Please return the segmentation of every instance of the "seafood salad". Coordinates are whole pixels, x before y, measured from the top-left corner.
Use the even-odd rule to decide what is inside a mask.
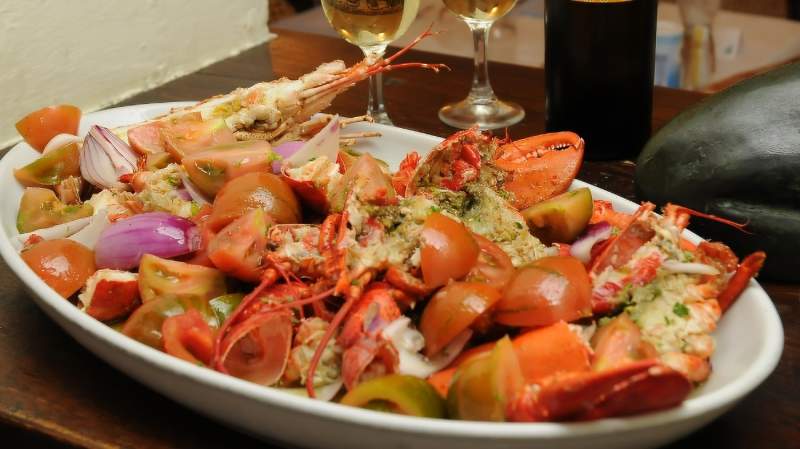
[[[55,106],[31,113],[16,125],[25,139],[42,156],[13,173],[25,189],[20,201],[15,240],[23,260],[50,287],[85,313],[133,339],[185,361],[261,385],[351,406],[421,417],[495,421],[577,421],[644,413],[677,406],[711,374],[715,326],[763,264],[765,255],[759,251],[741,260],[722,242],[692,243],[681,237],[691,215],[742,226],[670,203],[660,215],[646,202],[632,215],[615,211],[609,202],[593,199],[589,188],[569,190],[582,162],[584,141],[572,132],[551,133],[513,141],[470,129],[453,134],[423,156],[410,150],[396,170],[353,145],[361,138],[381,138],[373,133],[347,133],[349,124],[369,118],[342,118],[321,113],[338,93],[376,73],[397,68],[441,68],[423,64],[393,64],[403,50],[387,59],[346,66],[340,62],[327,63],[297,80],[282,79],[231,92],[146,122],[112,130],[95,124],[83,138],[77,136],[80,111],[70,106]]]

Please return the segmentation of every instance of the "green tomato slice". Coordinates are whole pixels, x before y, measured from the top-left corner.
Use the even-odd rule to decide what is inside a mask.
[[[507,336],[499,340],[491,352],[477,357],[466,362],[460,366],[454,375],[451,387],[448,391],[447,406],[450,418],[465,420],[484,421],[505,421],[507,405],[523,387],[524,382],[519,362],[510,339]]]
[[[445,418],[445,402],[432,386],[425,380],[412,376],[395,374],[372,379],[361,383],[345,395],[341,400],[342,404],[375,410],[397,413],[412,416],[436,418]]]
[[[80,218],[88,217],[93,214],[93,207],[86,203],[79,205],[68,205],[61,202],[52,190],[35,187],[30,187],[25,190],[20,201],[19,211],[17,217],[17,228],[20,233],[26,233],[76,220]]]
[[[15,178],[22,184],[27,187],[46,187],[56,185],[65,179],[71,176],[80,176],[79,150],[76,142],[51,151],[29,164],[21,168],[13,171]]]
[[[532,234],[548,244],[555,242],[570,243],[576,239],[586,227],[593,213],[593,200],[589,188],[581,188],[576,190],[567,192],[536,204],[526,209],[521,212],[527,223]]]

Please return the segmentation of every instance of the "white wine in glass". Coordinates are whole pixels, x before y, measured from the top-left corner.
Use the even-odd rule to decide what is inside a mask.
[[[331,26],[347,41],[361,48],[366,58],[371,61],[383,57],[388,44],[403,35],[416,17],[419,6],[419,0],[321,0],[324,13]],[[380,73],[370,78],[369,99],[367,113],[377,122],[392,125],[385,109],[382,88],[382,77]]]
[[[447,124],[459,128],[468,128],[476,125],[481,129],[494,129],[510,126],[522,120],[525,114],[521,106],[514,103],[498,100],[493,91],[489,79],[487,53],[489,31],[494,21],[502,17],[512,9],[517,0],[443,0],[446,7],[463,19],[472,31],[475,54],[475,66],[471,90],[465,100],[442,107],[439,112],[440,119]]]

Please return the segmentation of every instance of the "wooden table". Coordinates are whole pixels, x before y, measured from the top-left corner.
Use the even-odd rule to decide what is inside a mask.
[[[93,356],[64,333],[36,307],[14,275],[0,261],[0,447],[175,448],[231,448],[286,447],[256,440],[217,424],[145,388]],[[799,447],[800,405],[798,398],[800,371],[800,285],[765,284],[786,326],[786,350],[777,370],[764,384],[728,414],[673,447],[776,448]],[[320,62],[340,58],[352,63],[359,58],[359,50],[337,39],[282,31],[276,40],[126,101],[125,104],[198,99],[274,77],[295,77],[311,70]],[[465,59],[413,52],[405,60],[447,63],[454,71],[437,75],[420,71],[396,72],[387,77],[385,89],[389,112],[397,125],[445,137],[453,131],[436,119],[436,111],[444,103],[462,98],[469,86],[472,62]],[[520,102],[528,112],[525,121],[510,130],[517,137],[543,132],[544,82],[542,70],[495,63],[491,68],[497,95]],[[633,199],[632,162],[612,163],[586,163],[580,178],[624,196]],[[674,115],[702,98],[697,94],[672,90],[656,89],[654,127],[659,128]],[[350,116],[364,113],[367,87],[361,84],[337,99],[331,110]]]

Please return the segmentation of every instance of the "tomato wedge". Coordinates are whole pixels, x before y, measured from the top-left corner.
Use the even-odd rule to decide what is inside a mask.
[[[595,371],[601,371],[618,367],[630,363],[658,356],[658,353],[650,343],[642,339],[641,330],[633,321],[626,312],[619,315],[599,328],[592,337],[591,343],[594,350],[594,355],[592,367]]]
[[[486,313],[500,298],[500,292],[485,284],[470,282],[452,282],[437,292],[425,307],[420,322],[420,330],[425,338],[425,354],[430,357],[435,355],[448,345],[453,339],[466,329],[480,316]]]
[[[445,418],[445,406],[444,401],[433,387],[424,380],[413,376],[396,374],[376,378],[363,382],[350,391],[342,398],[341,403],[347,405],[366,408],[384,408],[392,412],[412,416],[439,418]]]
[[[77,135],[81,116],[81,112],[78,107],[70,105],[59,105],[42,108],[29,114],[16,123],[16,128],[20,134],[28,144],[38,151],[43,151],[48,142],[55,136],[63,133]]]
[[[141,155],[159,154],[165,152],[164,142],[161,135],[161,126],[159,122],[150,122],[129,129],[127,133],[128,141],[132,149]]]
[[[56,185],[65,179],[72,176],[80,176],[79,150],[77,143],[72,143],[57,149],[50,151],[33,162],[19,169],[14,169],[14,177],[23,185],[29,187],[47,187]]]
[[[68,298],[79,290],[96,270],[93,252],[81,244],[69,239],[58,239],[41,241],[21,253],[21,257],[32,270],[46,283],[64,298]]]
[[[249,172],[270,172],[274,154],[271,150],[271,146],[266,141],[246,141],[212,147],[186,156],[182,159],[182,164],[191,180],[199,190],[210,198],[214,198],[227,181]]]
[[[146,303],[163,298],[175,298],[188,308],[207,308],[207,302],[211,299],[226,293],[225,277],[222,272],[216,269],[160,258],[151,254],[145,254],[140,261],[139,270],[139,289],[142,302]]]
[[[159,129],[164,147],[179,164],[185,156],[201,151],[213,146],[225,144],[231,144],[237,142],[232,132],[227,126],[223,119],[216,119],[202,120],[199,113],[182,117],[173,121],[162,122]]]
[[[276,383],[281,377],[286,367],[291,347],[292,331],[292,314],[282,310],[281,312],[270,312],[253,315],[234,327],[223,343],[223,351],[221,359],[222,365],[227,372],[233,376],[266,386]]]
[[[536,383],[543,378],[562,372],[581,372],[590,370],[590,351],[580,336],[571,330],[565,322],[560,321],[552,325],[539,328],[522,333],[513,339],[512,343],[526,384]],[[444,396],[446,396],[455,373],[460,366],[492,350],[494,343],[487,343],[468,350],[464,352],[452,362],[450,366],[430,376],[427,381]]]
[[[447,404],[449,416],[456,419],[487,421],[505,421],[507,404],[521,391],[524,385],[522,374],[517,357],[510,340],[507,336],[499,340],[491,352],[474,358],[466,362],[456,370],[452,384],[448,391]]]
[[[184,313],[187,309],[176,297],[162,297],[143,304],[135,310],[125,322],[121,330],[123,334],[142,343],[157,349],[163,349],[163,344],[162,331],[164,322],[168,317],[178,315]]]
[[[26,233],[40,229],[46,228],[91,216],[93,212],[93,208],[90,204],[72,205],[65,204],[58,199],[53,191],[49,189],[34,187],[30,187],[25,189],[21,199],[17,217],[17,228],[20,233]]]
[[[195,308],[178,315],[169,317],[162,323],[162,333],[165,352],[171,355],[196,364],[209,364],[213,355],[214,345],[214,333],[201,314]]]
[[[486,238],[478,234],[472,234],[478,244],[480,252],[476,263],[467,276],[466,280],[473,282],[482,282],[500,291],[502,291],[515,272],[515,269],[509,256],[498,245]]]
[[[252,210],[223,228],[210,242],[207,249],[208,256],[217,268],[229,275],[241,280],[252,282],[257,282],[263,272],[263,258],[267,244],[267,229],[273,222],[264,212],[262,208]]]
[[[554,256],[539,259],[528,265],[518,269],[503,292],[503,298],[496,304],[495,321],[505,325],[530,327],[550,325],[562,319],[567,322],[591,315],[591,289],[589,277],[583,264],[575,257]]]
[[[261,208],[278,223],[298,223],[301,219],[301,213],[299,204],[291,188],[279,177],[270,173],[248,173],[228,181],[216,196],[208,223],[212,231],[216,231],[222,228],[237,218],[242,216],[252,209]]]
[[[424,281],[427,287],[433,288],[445,285],[450,279],[460,279],[467,275],[473,267],[478,259],[480,251],[478,244],[472,234],[462,223],[437,212],[428,216],[423,225],[421,236],[421,267]]]

